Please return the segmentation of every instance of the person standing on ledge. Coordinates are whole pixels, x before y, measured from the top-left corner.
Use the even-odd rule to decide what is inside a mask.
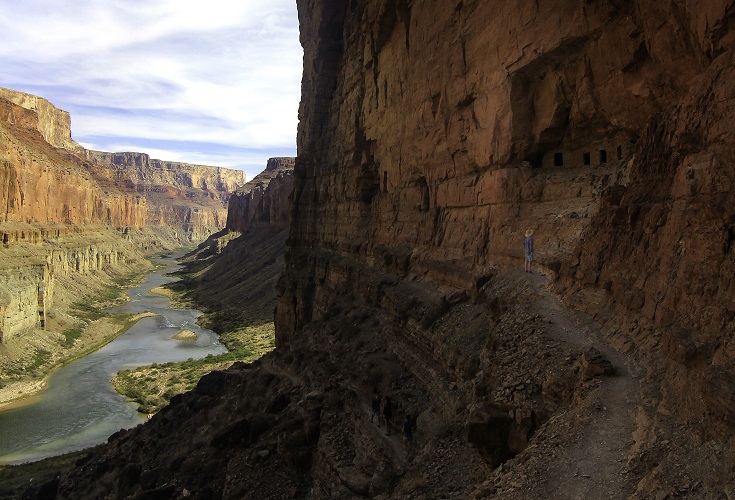
[[[525,272],[529,273],[532,272],[533,252],[534,252],[533,243],[533,230],[529,229],[525,231],[525,238],[523,242],[525,255]]]

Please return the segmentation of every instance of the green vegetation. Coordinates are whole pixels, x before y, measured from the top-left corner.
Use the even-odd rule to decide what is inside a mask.
[[[60,342],[63,347],[68,348],[72,347],[75,343],[75,341],[81,337],[82,333],[82,328],[73,328],[62,332],[65,338],[62,340]]]
[[[51,356],[51,354],[49,351],[42,349],[36,349],[30,363],[27,367],[27,370],[32,371],[47,363]]]
[[[236,361],[250,362],[258,358],[275,347],[275,328],[273,323],[246,326],[220,335],[220,341],[227,347],[228,352],[217,356],[211,355],[201,359],[157,364],[132,370],[124,370],[117,373],[113,380],[113,385],[118,392],[138,403],[140,413],[152,414],[158,411],[169,402],[171,398],[177,394],[193,389],[202,376],[214,370],[225,369]]]
[[[69,315],[49,312],[48,319],[52,320],[49,331],[59,333],[58,340],[53,344],[45,343],[40,347],[26,349],[24,355],[13,362],[0,367],[0,389],[11,387],[1,395],[3,401],[8,401],[31,393],[23,391],[28,387],[37,387],[22,385],[28,382],[33,382],[47,376],[52,369],[84,356],[109,342],[132,326],[143,315],[115,314],[106,313],[107,309],[126,300],[126,290],[140,282],[145,275],[143,271],[112,277],[111,284],[101,288],[91,289],[87,296],[69,307]]]

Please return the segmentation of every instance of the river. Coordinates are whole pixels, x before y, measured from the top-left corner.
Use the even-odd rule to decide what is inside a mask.
[[[201,312],[189,309],[170,309],[169,298],[150,294],[151,289],[177,279],[163,275],[177,267],[174,259],[161,259],[166,268],[148,275],[140,285],[128,291],[130,302],[114,308],[109,312],[136,313],[149,311],[158,315],[141,319],[127,331],[100,349],[55,371],[49,378],[47,388],[26,405],[0,412],[0,464],[11,464],[37,460],[89,447],[105,442],[108,436],[123,428],[131,428],[143,422],[146,418],[136,411],[137,406],[116,392],[112,387],[111,378],[115,372],[148,364],[202,358],[209,354],[218,354],[226,352],[214,332],[199,327],[195,322]],[[198,336],[196,342],[174,340],[170,338],[181,329],[193,330]]]

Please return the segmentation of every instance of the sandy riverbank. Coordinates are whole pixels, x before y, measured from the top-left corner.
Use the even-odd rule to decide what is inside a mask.
[[[73,361],[99,349],[132,327],[139,320],[146,317],[155,316],[155,313],[145,312],[123,318],[107,316],[93,322],[84,330],[91,332],[87,338],[90,342],[84,348],[71,352],[69,356],[58,361],[51,370],[39,378],[30,376],[17,380],[7,381],[0,391],[0,409],[4,410],[24,406],[33,402],[35,397],[46,387],[48,378],[58,369]]]

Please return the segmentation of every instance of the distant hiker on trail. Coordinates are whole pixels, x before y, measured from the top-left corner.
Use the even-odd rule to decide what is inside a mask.
[[[525,231],[525,238],[523,242],[525,255],[525,272],[529,273],[532,272],[533,252],[534,252],[533,243],[533,230],[529,229]]]
[[[378,422],[380,425],[380,408],[381,400],[380,395],[377,388],[374,388],[371,401],[371,407],[372,411],[371,418],[371,424],[373,421],[374,417],[378,416]]]
[[[409,414],[406,414],[405,420],[403,424],[403,442],[407,453],[409,452],[412,444],[413,432],[416,427],[416,423]]]
[[[385,396],[383,401],[382,416],[385,422],[386,426],[386,434],[389,435],[390,433],[390,422],[392,415],[393,410],[391,401],[389,396]]]

